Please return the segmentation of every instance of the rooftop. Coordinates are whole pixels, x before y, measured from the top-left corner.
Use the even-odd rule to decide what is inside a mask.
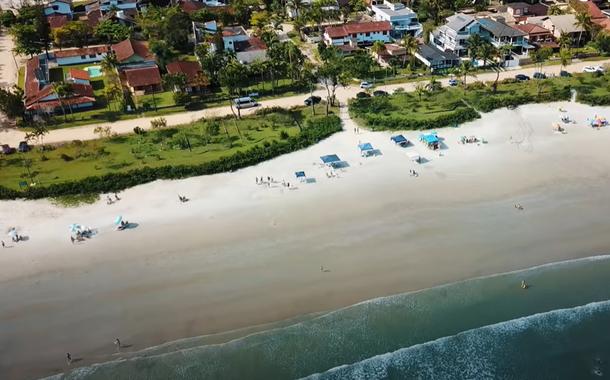
[[[458,31],[464,28],[470,24],[476,21],[474,17],[461,13],[457,13],[457,14],[450,16],[446,19],[447,23],[445,25],[446,27],[456,31]]]
[[[109,47],[105,45],[100,45],[98,46],[91,46],[86,48],[66,49],[55,51],[53,51],[53,55],[57,58],[65,58],[78,56],[99,54],[108,53]]]
[[[116,57],[119,62],[123,62],[129,59],[135,55],[140,57],[145,60],[154,60],[154,55],[149,51],[147,42],[130,39],[127,39],[123,41],[116,44],[112,45],[112,49],[115,53]]]
[[[418,46],[418,54],[430,62],[434,61],[453,60],[451,61],[459,60],[459,57],[455,54],[449,51],[443,51],[435,47],[430,44],[426,44]]]
[[[496,37],[517,37],[526,35],[522,31],[514,28],[506,24],[488,18],[478,19],[479,24],[486,30]]]
[[[235,41],[234,46],[236,52],[257,51],[262,50],[266,50],[267,46],[260,38],[256,37],[251,37],[245,41]]]
[[[393,4],[385,2],[384,3],[370,6],[373,11],[378,11],[387,15],[391,17],[410,16],[417,16],[415,12],[411,9],[405,6],[401,3]]]
[[[549,30],[539,25],[535,24],[525,23],[527,24],[520,24],[513,26],[516,28],[525,33],[529,35],[538,34],[547,34],[551,33]]]
[[[334,38],[348,36],[352,34],[363,33],[377,32],[384,31],[391,31],[392,29],[390,22],[386,21],[380,21],[376,22],[350,23],[338,26],[330,26],[325,29],[325,33],[329,35],[329,37]]]
[[[242,35],[247,35],[246,30],[241,26],[226,26],[228,27],[223,27],[222,32],[223,37],[228,37]]]
[[[140,68],[128,69],[124,70],[124,74],[126,79],[128,83],[131,87],[136,87],[155,86],[161,84],[161,78],[159,70],[157,66],[151,66],[149,67],[144,67]]]
[[[90,80],[90,76],[88,71],[75,68],[71,68],[68,72],[69,77],[75,79],[86,80]]]
[[[195,61],[175,61],[166,65],[167,72],[170,74],[184,73],[186,75],[188,82],[193,82],[202,71],[201,65]]]

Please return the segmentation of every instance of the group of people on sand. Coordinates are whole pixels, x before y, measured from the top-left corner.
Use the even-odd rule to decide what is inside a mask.
[[[115,194],[114,192],[114,199],[109,195],[107,195],[107,205],[110,205],[121,200],[116,192]]]
[[[413,169],[410,169],[410,176],[417,177],[419,176],[419,173]]]
[[[70,236],[71,243],[73,244],[76,242],[80,242],[85,241],[85,239],[91,238],[93,234],[93,232],[89,227],[85,227],[87,228],[78,231],[73,235]]]
[[[270,187],[272,183],[274,183],[275,182],[273,178],[274,177],[268,176],[266,178],[262,176],[259,179],[258,175],[256,178],[256,184],[259,185],[265,185],[268,187]]]
[[[185,203],[189,201],[189,200],[190,199],[185,196],[183,196],[179,194],[178,197],[179,195],[179,200],[181,203]]]
[[[121,347],[123,347],[119,338],[117,338],[114,340],[114,344],[116,348],[117,353],[119,353],[121,349]],[[71,353],[67,352],[66,355],[66,362],[69,367],[74,361],[74,360]],[[130,346],[126,346],[124,347],[128,347]]]

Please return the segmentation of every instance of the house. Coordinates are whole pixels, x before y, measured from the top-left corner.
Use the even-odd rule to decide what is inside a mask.
[[[378,21],[387,21],[391,23],[392,29],[392,36],[396,38],[400,38],[406,34],[417,36],[421,34],[422,30],[422,25],[419,23],[417,15],[414,11],[399,2],[392,2],[385,0],[380,4],[373,4],[369,7],[374,14],[374,19]]]
[[[383,66],[389,66],[393,59],[395,60],[398,59],[402,63],[406,58],[407,53],[406,48],[393,43],[389,43],[384,45],[385,49],[378,54],[378,62]]]
[[[256,61],[264,60],[267,58],[266,54],[267,48],[266,44],[258,37],[249,36],[242,26],[233,26],[223,28],[222,33],[222,37],[225,51],[230,51],[235,53],[236,59],[242,63],[247,64]]]
[[[48,23],[51,30],[57,29],[61,28],[67,24],[70,20],[67,15],[59,14],[53,14],[46,17]]]
[[[86,16],[81,20],[85,22],[86,22],[89,27],[93,30],[94,30],[101,21],[103,16],[101,11],[98,7],[94,9],[90,9],[90,10],[86,12]]]
[[[166,65],[166,67],[168,74],[185,74],[187,81],[187,92],[200,92],[209,82],[203,71],[199,62],[191,61],[175,61]]]
[[[86,4],[85,5],[85,11],[88,12],[93,9],[100,9],[103,14],[111,10],[137,10],[137,0],[93,0]]]
[[[605,30],[610,32],[610,21],[609,17],[603,12],[601,10],[594,2],[590,1],[581,2],[584,11],[590,15],[592,22],[598,25],[601,30]]]
[[[132,68],[124,69],[122,72],[122,76],[125,86],[129,88],[132,93],[137,94],[156,92],[162,90],[160,73],[158,68],[155,64],[154,66]]]
[[[54,89],[53,84],[49,82],[48,75],[48,63],[44,55],[33,57],[27,61],[26,66],[24,82],[24,104],[27,112],[38,112],[53,113],[65,106],[73,110],[91,107],[95,104],[95,100],[92,87],[88,84],[71,83],[71,92],[69,96],[60,100]]]
[[[552,15],[537,17],[529,17],[527,21],[529,23],[539,25],[551,31],[555,39],[559,39],[562,33],[569,34],[576,45],[581,38],[581,36],[586,37],[585,31],[583,28],[576,25],[576,18],[574,14],[567,14],[565,15]]]
[[[471,35],[480,33],[480,26],[477,20],[472,16],[461,13],[458,13],[447,18],[445,24],[437,28],[430,34],[430,43],[442,51],[449,51],[460,57],[466,56],[468,53],[467,40]]]
[[[201,43],[207,40],[207,38],[214,35],[218,33],[219,29],[217,24],[215,20],[207,22],[193,22],[192,25],[193,30],[193,34],[190,38],[192,42],[197,43]]]
[[[149,51],[147,42],[135,40],[129,38],[121,42],[112,45],[111,48],[117,60],[122,67],[151,66],[156,66],[154,54]]]
[[[334,12],[339,12],[341,3],[337,1],[326,1],[324,6],[320,7],[320,9],[323,13]],[[290,19],[296,19],[299,15],[299,10],[294,8],[293,4],[286,4],[286,13]],[[311,0],[300,0],[299,5],[301,9],[301,13],[303,13],[303,10],[307,8],[308,9],[312,7],[313,1]]]
[[[183,0],[178,3],[178,4],[182,11],[190,15],[191,14],[196,12],[204,8],[205,6],[202,2],[190,0]]]
[[[528,51],[534,48],[534,46],[528,44],[525,38],[525,33],[504,23],[488,18],[478,19],[480,30],[479,34],[496,48],[500,48],[508,45],[512,46],[512,51],[518,54],[527,54]]]
[[[99,45],[97,46],[92,46],[85,48],[68,49],[53,51],[51,54],[59,66],[80,64],[89,63],[94,63],[102,61],[108,52],[109,51],[109,47],[105,45]]]
[[[525,33],[525,38],[528,43],[538,48],[543,47],[557,48],[559,47],[555,40],[555,39],[551,31],[539,25],[535,24],[526,23],[522,24],[515,25],[515,28]]]
[[[345,45],[349,45],[353,47],[372,45],[374,42],[379,41],[386,43],[391,41],[392,24],[388,21],[377,21],[371,22],[349,23],[337,26],[332,26],[326,27],[323,38],[324,41],[327,45],[339,47]]]
[[[80,84],[90,84],[90,75],[88,71],[75,68],[70,68],[68,71],[66,81],[73,83]]]
[[[57,15],[66,15],[71,19],[73,14],[72,9],[72,4],[71,0],[49,0],[44,6],[44,16]]]
[[[414,55],[419,60],[433,72],[445,70],[459,65],[460,59],[457,55],[450,51],[443,51],[439,49],[434,44],[430,43],[428,44],[420,45]]]

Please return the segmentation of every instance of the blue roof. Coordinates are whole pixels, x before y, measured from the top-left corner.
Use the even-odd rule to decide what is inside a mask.
[[[421,134],[420,139],[428,144],[438,143],[439,141],[439,140],[436,134],[428,134],[426,135],[422,135]]]
[[[303,171],[299,171],[295,172],[296,179],[297,178],[306,177],[305,172]]]
[[[336,154],[331,154],[333,155],[328,155],[322,156],[320,157],[323,163],[328,164],[338,162],[342,161],[341,160]]]
[[[373,146],[369,143],[362,143],[364,144],[359,144],[358,147],[359,147],[361,151],[373,150]]]
[[[399,135],[391,137],[391,140],[398,144],[399,143],[408,142],[408,140],[402,135]]]

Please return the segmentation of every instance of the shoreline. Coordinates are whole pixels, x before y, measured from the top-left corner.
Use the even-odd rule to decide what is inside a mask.
[[[119,202],[109,207],[102,201],[75,209],[60,209],[45,201],[0,201],[0,230],[15,224],[30,240],[2,251],[0,281],[3,304],[0,308],[0,339],[8,343],[0,361],[0,370],[8,379],[49,375],[65,370],[65,351],[85,359],[79,365],[112,358],[114,337],[119,337],[136,350],[174,340],[291,318],[306,313],[332,310],[368,299],[546,263],[610,253],[610,239],[604,228],[610,196],[603,191],[610,182],[610,154],[606,146],[608,129],[597,131],[583,125],[586,118],[597,112],[609,116],[610,109],[565,102],[497,110],[459,128],[438,129],[447,146],[441,157],[418,144],[416,130],[404,134],[416,143],[405,150],[390,143],[389,132],[352,133],[350,127],[309,148],[235,172],[175,181],[157,181],[124,191]],[[335,178],[327,178],[317,162],[320,155],[335,153],[351,164]],[[71,247],[67,226],[75,222],[99,229],[99,235],[84,243]],[[558,119],[557,107],[564,106],[579,123],[568,127],[568,135],[554,135],[550,124]],[[296,170],[305,170],[317,183],[297,184],[295,191],[281,187],[281,178],[293,182]],[[355,145],[366,141],[382,151],[382,156],[361,159]],[[117,215],[139,224],[135,230],[113,232],[112,222]],[[482,135],[489,143],[478,146],[457,144],[459,135]],[[275,177],[280,183],[269,189],[256,185],[254,179],[263,174]],[[405,152],[415,150],[430,161],[419,166],[410,162]],[[193,199],[187,205],[178,204],[176,192]],[[421,173],[417,179],[407,175],[410,167]],[[521,202],[525,208],[521,213],[512,206]],[[320,272],[321,264],[331,272]]]

